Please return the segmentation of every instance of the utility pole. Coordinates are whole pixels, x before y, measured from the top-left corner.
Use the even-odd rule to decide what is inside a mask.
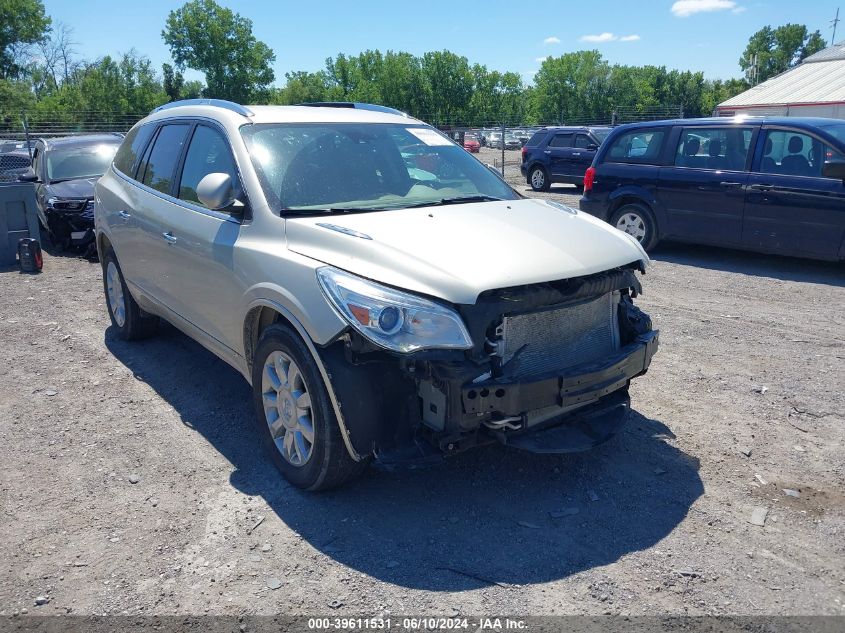
[[[837,25],[840,20],[839,17],[839,9],[837,6],[836,14],[835,18],[831,21],[831,25],[833,30],[832,36],[830,44],[832,47],[836,42],[835,37]]]

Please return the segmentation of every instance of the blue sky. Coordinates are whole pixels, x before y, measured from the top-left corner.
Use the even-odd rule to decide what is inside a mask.
[[[845,40],[845,0],[534,0],[530,2],[490,0],[403,2],[395,0],[318,0],[311,2],[280,0],[217,0],[253,21],[255,35],[276,52],[276,84],[284,84],[284,73],[293,70],[315,71],[323,68],[326,57],[342,53],[355,54],[365,49],[402,50],[416,54],[445,48],[494,69],[518,71],[529,82],[544,56],[595,47],[612,63],[665,65],[669,68],[703,70],[708,78],[723,79],[741,75],[737,63],[750,35],[763,26],[790,22],[806,24],[812,30],[819,29],[827,41],[831,36],[829,25],[840,3],[843,8],[843,22],[839,24],[837,40]],[[43,0],[47,11],[54,21],[70,25],[79,53],[88,59],[135,49],[149,57],[159,69],[170,55],[160,36],[168,13],[182,3],[163,0],[119,1],[111,0]],[[202,78],[197,73],[188,73],[188,78]]]

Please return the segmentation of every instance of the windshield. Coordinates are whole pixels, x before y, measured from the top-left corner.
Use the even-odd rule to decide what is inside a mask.
[[[106,170],[110,164],[119,145],[115,143],[105,143],[96,145],[52,149],[46,154],[47,170],[47,181],[76,179],[101,176]]]
[[[611,129],[593,129],[592,132],[596,136],[600,143],[603,143],[604,141],[610,133]]]
[[[845,123],[841,124],[833,124],[820,127],[824,130],[831,135],[841,142],[845,143]]]
[[[277,209],[287,211],[383,210],[457,202],[484,199],[516,199],[520,197],[506,183],[463,149],[431,127],[394,124],[321,123],[317,124],[264,124],[245,126],[241,130],[269,202]]]

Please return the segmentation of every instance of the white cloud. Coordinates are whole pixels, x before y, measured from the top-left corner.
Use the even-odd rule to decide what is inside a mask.
[[[743,13],[748,9],[744,6],[738,6],[734,8],[730,11],[734,14],[739,14]]]
[[[541,64],[548,59],[549,59],[550,56],[542,56],[544,57],[539,57],[535,59],[536,62]]]
[[[561,40],[557,37],[555,36],[551,36],[549,37],[548,37],[543,40],[543,44],[548,45],[559,44]]]
[[[630,35],[622,36],[618,39],[622,42],[629,42],[638,41],[642,38],[637,34],[632,34]]]
[[[730,10],[736,11],[738,7],[734,0],[677,0],[671,7],[671,13],[677,17],[688,17],[697,13]]]
[[[596,34],[584,35],[579,40],[585,42],[600,43],[615,41],[619,37],[609,32],[604,32],[600,34]]]

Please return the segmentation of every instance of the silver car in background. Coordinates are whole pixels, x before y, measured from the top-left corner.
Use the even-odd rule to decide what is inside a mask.
[[[523,198],[489,169],[432,127],[387,108],[358,104],[322,104],[318,107],[243,106],[215,100],[197,100],[161,106],[131,129],[96,189],[96,235],[109,313],[115,333],[128,341],[154,333],[159,318],[169,321],[239,371],[252,386],[258,429],[276,466],[294,485],[312,490],[336,487],[360,472],[372,457],[391,464],[425,463],[492,441],[535,452],[582,451],[613,436],[629,414],[628,383],[647,370],[659,340],[649,318],[633,305],[648,258],[635,239],[594,218],[553,202]]]

